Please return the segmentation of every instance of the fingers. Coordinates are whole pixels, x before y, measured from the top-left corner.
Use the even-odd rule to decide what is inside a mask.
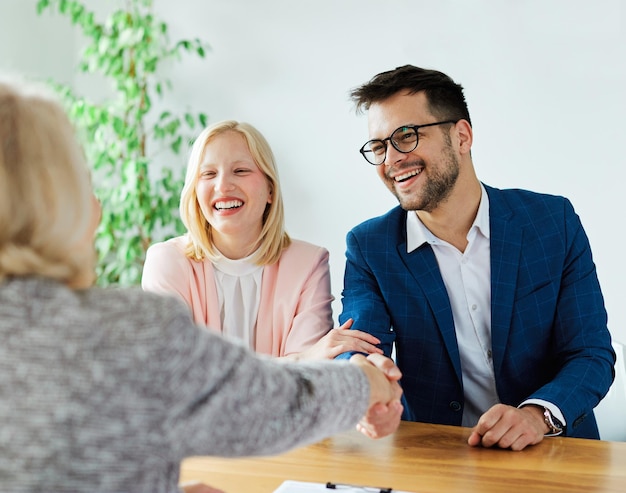
[[[357,330],[350,329],[354,320],[350,319],[338,328],[332,329],[314,344],[314,345],[289,359],[307,360],[333,359],[339,355],[346,352],[383,355],[383,350],[376,346],[381,343],[378,338],[368,333]]]
[[[483,414],[480,418],[476,426],[474,427],[473,431],[476,435],[480,437],[480,441],[482,445],[482,438],[482,437],[492,430],[501,417],[503,411],[497,404]],[[488,446],[484,444],[483,445]]]
[[[497,445],[500,441],[507,433],[512,423],[511,420],[506,418],[506,414],[511,407],[502,405],[495,405],[481,416],[477,424],[474,428],[468,440],[468,445],[490,447]]]
[[[335,328],[328,332],[327,336],[328,335],[339,340],[357,339],[368,343],[374,345],[380,344],[380,340],[371,334],[354,329]]]
[[[343,330],[350,329],[353,323],[353,319],[351,318],[350,318],[343,324],[337,329],[339,329]]]
[[[474,428],[471,433],[468,439],[468,445],[475,447],[480,446],[482,441],[482,435],[480,435]]]
[[[370,354],[372,353],[383,354],[383,350],[377,347],[381,341],[376,337],[366,332],[351,329],[353,321],[352,317],[339,327],[331,330],[325,335],[326,343],[333,353],[332,358],[344,352],[360,352]]]
[[[393,398],[399,400],[402,395],[402,389],[398,383],[398,382],[402,376],[401,372],[394,362],[393,360],[381,354],[371,354],[367,356],[366,360],[383,372],[383,373],[391,383],[391,387]]]
[[[399,401],[393,401],[386,405],[379,403],[371,407],[366,414],[357,425],[357,430],[369,438],[375,439],[383,437],[395,432],[400,422],[403,407]]]
[[[538,443],[543,439],[543,430],[544,424],[529,410],[525,408],[520,409],[498,403],[482,415],[468,439],[468,445],[477,446],[507,448],[514,450],[523,450],[526,446]]]
[[[334,357],[344,352],[354,352],[383,354],[382,350],[375,345],[380,343],[379,339],[369,334],[360,331],[348,329],[332,329],[322,338],[332,357]]]
[[[359,365],[357,366],[361,366],[369,364],[371,365],[371,363],[367,363],[367,360],[365,356],[361,354],[356,354],[352,356],[351,357],[349,361],[351,361],[349,362]]]
[[[352,330],[351,328],[353,324],[353,319],[351,318],[339,327],[332,330],[334,330],[343,335],[347,335],[351,337],[355,337],[375,345],[380,344],[380,340],[374,336],[366,332],[361,331],[356,329]]]
[[[402,376],[401,372],[394,362],[394,361],[387,357],[381,354],[370,354],[367,358],[371,363],[382,371],[391,380],[396,381],[400,380],[401,376]]]
[[[368,377],[370,384],[370,406],[379,403],[387,404],[395,400],[399,400],[402,395],[402,390],[398,382],[398,380],[401,375],[399,371],[391,359],[381,355],[371,355],[366,358],[360,354],[356,354],[351,357],[350,362],[356,364],[361,367]]]
[[[380,340],[374,336],[366,332],[354,329],[343,329],[341,325],[341,328],[333,329],[336,333],[346,337],[356,338],[374,345],[380,344]]]

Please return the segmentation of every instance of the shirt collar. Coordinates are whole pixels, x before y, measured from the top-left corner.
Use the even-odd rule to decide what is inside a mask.
[[[436,244],[441,242],[422,222],[417,215],[415,211],[409,211],[407,215],[406,225],[407,233],[407,252],[409,253],[416,249],[425,243]],[[469,241],[475,234],[480,233],[486,238],[490,239],[489,210],[489,201],[488,196],[484,187],[481,182],[481,198],[478,210],[474,221],[467,235]]]

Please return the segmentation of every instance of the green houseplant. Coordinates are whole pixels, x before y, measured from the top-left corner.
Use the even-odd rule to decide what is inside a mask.
[[[167,25],[153,15],[153,0],[126,0],[102,22],[96,21],[96,14],[87,8],[88,1],[70,0],[38,0],[36,7],[39,15],[48,10],[54,10],[70,19],[71,23],[81,29],[86,41],[77,67],[80,72],[95,74],[110,83],[111,91],[104,101],[94,101],[76,94],[70,87],[53,83],[67,103],[68,111],[83,139],[87,157],[92,166],[95,192],[102,204],[103,215],[96,237],[98,284],[103,285],[114,284],[131,285],[140,281],[145,252],[150,244],[182,232],[183,227],[178,218],[178,202],[183,180],[184,166],[180,165],[181,158],[171,158],[187,150],[193,131],[206,125],[206,114],[186,112],[180,114],[161,108],[165,92],[172,87],[170,82],[159,75],[159,67],[169,60],[180,61],[182,54],[187,53],[204,58],[208,45],[198,39],[170,42]],[[163,165],[168,156],[177,165],[174,169]]]

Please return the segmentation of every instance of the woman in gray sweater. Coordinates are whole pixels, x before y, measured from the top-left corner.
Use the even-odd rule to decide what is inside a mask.
[[[387,434],[397,427],[401,410],[398,368],[382,356],[356,357],[350,362],[284,363],[262,358],[211,333],[197,328],[191,321],[188,309],[177,301],[133,289],[101,289],[93,287],[95,256],[92,241],[101,210],[91,191],[89,172],[69,121],[55,99],[23,83],[0,82],[0,340],[0,489],[4,492],[172,492],[177,490],[180,460],[189,455],[236,456],[274,454],[349,428],[374,409],[388,417]],[[371,436],[366,419],[361,419],[360,430]]]

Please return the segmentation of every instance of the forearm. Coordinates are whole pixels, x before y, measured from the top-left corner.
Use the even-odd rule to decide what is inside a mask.
[[[194,342],[194,350],[186,358],[191,358],[184,375],[178,378],[178,391],[174,397],[176,403],[172,409],[173,441],[180,443],[182,456],[197,455],[241,456],[275,454],[304,443],[313,441],[354,426],[365,412],[369,399],[369,385],[362,371],[350,364],[340,364],[336,362],[300,363],[279,362],[268,358],[261,358],[241,348],[229,345],[219,337],[210,338],[208,332]],[[219,358],[219,364],[206,355]]]
[[[370,393],[368,381],[363,372],[349,364],[342,365],[330,362],[321,364],[289,363],[278,364],[271,362],[269,371],[265,364],[257,369],[255,378],[246,385],[245,403],[240,401],[231,411],[241,415],[233,430],[231,418],[225,416],[230,413],[225,410],[223,424],[217,423],[216,429],[225,435],[217,441],[219,455],[231,456],[275,454],[305,443],[313,442],[330,435],[350,428],[355,425],[367,409]],[[255,395],[254,403],[248,398]],[[341,402],[341,406],[334,406],[336,402]],[[241,409],[242,405],[248,406],[245,410]]]

